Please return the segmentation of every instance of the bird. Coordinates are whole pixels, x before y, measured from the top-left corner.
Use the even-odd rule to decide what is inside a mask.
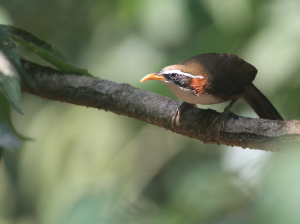
[[[218,136],[221,129],[225,127],[226,120],[230,113],[231,108],[238,99],[243,98],[250,106],[260,118],[272,120],[283,120],[283,118],[267,98],[253,83],[258,71],[255,67],[234,54],[226,53],[204,53],[193,57],[182,63],[166,66],[158,73],[152,73],[142,78],[140,82],[151,80],[157,80],[162,82],[183,102],[173,111],[171,126],[174,128],[175,121],[180,119],[181,112],[188,106],[196,106],[196,104],[205,105],[210,105],[224,102],[231,101],[219,117]]]

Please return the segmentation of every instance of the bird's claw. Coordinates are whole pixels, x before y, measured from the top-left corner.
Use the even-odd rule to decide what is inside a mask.
[[[214,125],[217,120],[220,120],[217,131],[218,137],[220,137],[220,132],[224,127],[225,129],[225,123],[227,122],[225,122],[227,117],[229,116],[227,115],[228,116],[224,116],[224,112],[223,112],[214,119],[213,124]]]
[[[176,111],[172,117],[171,126],[173,129],[175,127],[175,123],[179,124],[177,123],[179,123],[178,120],[179,122],[179,117],[180,117],[179,113]]]
[[[172,115],[172,119],[171,124],[172,128],[174,128],[176,123],[176,125],[179,125],[180,114],[181,106],[180,104],[176,109],[173,110]]]
[[[213,125],[217,119],[220,118],[220,123],[219,123],[217,131],[218,137],[220,137],[220,131],[225,128],[226,122],[226,120],[231,112],[230,111],[230,110],[232,106],[236,101],[235,99],[233,100],[232,100],[230,104],[224,109],[223,113],[218,116],[215,120],[214,119]]]
[[[220,116],[220,121],[218,127],[218,135],[220,138],[220,131],[225,128],[226,120],[228,117],[229,113],[225,113],[225,110]]]
[[[179,125],[180,116],[182,111],[183,110],[188,106],[192,106],[196,107],[196,105],[190,104],[183,101],[178,107],[174,109],[171,115],[172,115],[171,127],[174,128],[176,123],[176,125]]]

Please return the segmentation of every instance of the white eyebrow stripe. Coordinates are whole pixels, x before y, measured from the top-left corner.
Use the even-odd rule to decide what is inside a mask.
[[[172,69],[174,70],[169,70],[162,73],[165,74],[170,74],[174,73],[187,76],[193,78],[198,78],[203,79],[205,78],[201,75],[199,76],[195,76],[191,74],[183,72],[177,69]]]

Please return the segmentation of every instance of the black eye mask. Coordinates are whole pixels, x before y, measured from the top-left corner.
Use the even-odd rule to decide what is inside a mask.
[[[164,74],[165,79],[170,82],[172,82],[177,85],[184,88],[188,88],[191,80],[191,77],[186,76],[184,75],[173,73],[169,74]]]

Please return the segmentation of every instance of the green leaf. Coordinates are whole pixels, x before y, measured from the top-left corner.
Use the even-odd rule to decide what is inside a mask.
[[[24,140],[29,140],[31,141],[35,139],[28,137],[21,134],[14,128],[12,123],[11,120],[11,106],[8,100],[0,90],[0,104],[1,108],[0,113],[0,120],[4,121],[8,126],[10,129],[19,139]]]
[[[15,43],[12,39],[10,35],[6,30],[4,26],[0,25],[0,51],[1,51],[5,54],[8,59],[15,62],[20,65],[20,57]]]
[[[9,101],[13,107],[19,114],[24,115],[20,107],[20,100],[21,96],[20,91],[21,93],[20,84],[15,77],[11,76],[4,75],[1,71],[0,73],[0,90],[6,97]]]
[[[2,25],[0,25],[0,90],[6,97],[17,112],[23,115],[23,113],[20,108],[20,83],[18,82],[19,76],[15,68],[11,62],[12,61],[16,66],[20,66],[20,60],[19,55],[16,49],[16,45]]]
[[[11,121],[11,106],[8,100],[0,90],[0,103],[1,107],[0,114],[0,119],[1,119],[7,123],[7,124],[11,124],[10,119]]]
[[[1,119],[0,120],[0,148],[2,147],[5,149],[12,150],[16,150],[20,148],[22,141],[17,136],[11,128]]]
[[[68,63],[64,57],[63,57],[61,53],[52,48],[52,46],[44,41],[25,31],[21,29],[11,26],[3,25],[3,26],[10,34],[14,41],[24,46],[31,51],[35,53],[45,60],[52,64],[60,70],[64,72],[81,74],[87,76],[91,76],[88,72],[87,70],[77,67],[69,62]]]

